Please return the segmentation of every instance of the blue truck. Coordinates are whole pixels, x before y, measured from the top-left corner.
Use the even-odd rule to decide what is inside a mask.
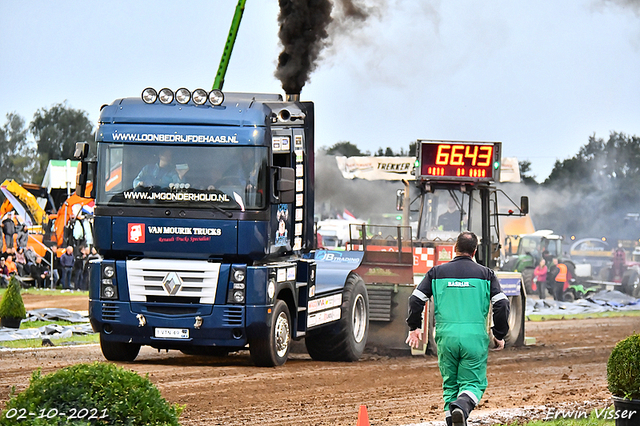
[[[295,96],[231,93],[147,88],[139,98],[122,98],[102,107],[96,133],[97,153],[90,155],[87,143],[77,143],[76,156],[80,161],[77,185],[82,194],[89,178],[93,181],[95,242],[102,259],[91,264],[89,298],[90,323],[99,334],[102,353],[109,360],[133,361],[144,344],[160,349],[176,349],[188,354],[221,355],[248,347],[254,364],[261,366],[282,365],[288,358],[292,339],[305,338],[307,349],[315,360],[357,361],[365,349],[369,327],[369,299],[363,279],[353,271],[362,263],[363,252],[316,251],[314,221],[314,105]]]

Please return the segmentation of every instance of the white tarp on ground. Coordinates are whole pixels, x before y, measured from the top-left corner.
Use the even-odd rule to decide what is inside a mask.
[[[63,320],[71,322],[89,322],[88,315],[84,313],[60,308],[41,308],[43,309],[38,309],[27,311],[27,318],[23,321],[50,321]]]
[[[640,299],[636,299],[619,291],[603,290],[585,299],[579,299],[573,302],[560,302],[552,300],[527,299],[527,304],[526,315],[563,315],[608,312],[617,311],[640,310]]]
[[[83,335],[94,334],[89,321],[88,316],[77,312],[64,309],[54,308],[45,308],[36,310],[28,311],[26,321],[48,321],[63,320],[78,323],[73,325],[63,325],[51,324],[36,328],[22,329],[0,328],[0,342],[27,339],[43,339],[72,337],[74,335]]]

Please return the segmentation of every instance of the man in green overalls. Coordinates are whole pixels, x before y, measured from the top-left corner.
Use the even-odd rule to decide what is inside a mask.
[[[469,414],[479,402],[487,386],[486,370],[489,347],[488,316],[490,305],[493,305],[493,337],[496,350],[504,349],[504,337],[508,331],[509,302],[492,270],[476,263],[473,259],[477,248],[478,240],[476,235],[471,232],[462,232],[457,239],[455,247],[456,257],[450,262],[431,268],[423,280],[409,297],[409,315],[407,319],[410,331],[406,342],[412,347],[418,348],[421,338],[422,313],[426,302],[433,295],[438,362],[443,381],[443,393],[447,426],[466,426]]]

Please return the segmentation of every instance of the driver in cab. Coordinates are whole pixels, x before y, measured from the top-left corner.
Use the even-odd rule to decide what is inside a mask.
[[[449,198],[447,204],[447,211],[438,217],[438,230],[445,231],[454,231],[458,232],[461,230],[461,226],[460,211],[457,206],[456,202],[453,198]]]
[[[165,149],[159,154],[157,163],[145,165],[141,170],[133,182],[133,188],[159,186],[163,184],[163,179],[170,173],[175,170],[171,167],[172,155],[170,149]]]

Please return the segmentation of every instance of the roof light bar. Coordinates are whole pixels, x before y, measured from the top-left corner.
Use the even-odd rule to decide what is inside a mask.
[[[196,105],[203,105],[207,103],[207,101],[213,106],[220,106],[224,101],[225,97],[223,92],[217,89],[208,92],[203,89],[199,88],[191,92],[185,88],[181,88],[174,92],[168,88],[163,88],[158,93],[155,89],[148,87],[143,90],[141,98],[146,104],[152,104],[159,100],[163,104],[171,104],[174,100],[180,104],[188,104],[191,100]]]

